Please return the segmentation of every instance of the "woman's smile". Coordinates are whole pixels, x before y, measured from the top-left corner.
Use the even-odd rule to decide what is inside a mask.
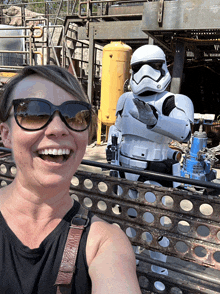
[[[43,160],[48,162],[61,163],[66,162],[70,157],[74,155],[74,151],[70,149],[66,148],[45,148],[47,149],[42,149],[38,151],[37,150],[37,155]]]

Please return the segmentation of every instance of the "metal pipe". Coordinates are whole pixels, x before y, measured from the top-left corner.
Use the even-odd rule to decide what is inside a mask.
[[[160,173],[151,171],[142,171],[134,169],[122,167],[121,166],[111,165],[106,163],[96,162],[88,160],[82,160],[81,164],[86,165],[97,167],[110,170],[111,169],[140,175],[142,176],[146,176],[150,178],[157,179],[162,179],[166,181],[172,181],[184,183],[202,187],[217,189],[219,190],[220,189],[220,185],[218,184],[213,183],[209,182],[196,180],[192,179],[188,179],[181,177],[174,176]],[[0,151],[9,152],[7,153],[11,152],[11,149],[3,147],[0,147]]]
[[[29,29],[29,28],[21,26],[22,27],[19,27],[15,26],[17,27],[10,26],[12,27],[7,28],[9,27],[5,28],[6,27],[2,28],[4,27],[0,27],[0,30],[5,30],[3,31],[8,30],[18,30]]]
[[[57,20],[61,10],[63,4],[63,0],[61,0],[60,3],[57,14],[56,15],[55,22],[55,26],[57,24]],[[52,34],[51,38],[53,38],[53,36],[55,28],[53,28]]]
[[[0,53],[15,53],[24,54],[22,53],[26,54],[30,52],[28,51],[20,51],[16,50],[12,51],[8,50],[0,50]]]
[[[56,60],[57,66],[61,67],[60,66],[60,63],[57,56],[54,46],[52,39],[51,35],[50,37],[50,32],[48,31],[49,45],[53,46],[52,47],[52,51],[53,49],[54,56]]]
[[[78,81],[78,78],[73,64],[70,52],[66,42],[65,40],[65,47],[67,54],[68,59],[69,57],[69,61],[73,71],[75,77]]]
[[[45,4],[45,1],[42,1],[38,2],[29,2],[28,5],[41,4]],[[2,5],[3,7],[6,6],[12,6],[12,4],[10,3],[8,4],[0,4],[0,8]],[[27,3],[16,3],[16,7],[17,6],[27,5]],[[49,2],[50,4],[53,3],[57,3],[57,1],[50,1],[46,1],[47,4]],[[64,2],[68,2],[68,0],[63,0]]]
[[[6,66],[0,65],[0,68],[5,69],[9,69],[13,70],[13,68],[16,69],[22,69],[25,67],[23,66]]]
[[[41,32],[41,34],[39,35],[33,35],[30,37],[37,38],[41,38],[43,35],[43,28],[41,27],[34,27],[30,29],[35,30],[40,30]]]
[[[123,172],[129,172],[127,173],[137,174],[142,176],[146,176],[152,179],[159,179],[167,181],[173,181],[203,187],[216,189],[220,190],[220,185],[218,184],[213,183],[204,181],[202,181],[180,177],[169,175],[151,171],[142,171],[134,169],[113,165],[97,162],[86,160],[82,160],[81,164],[88,165],[105,169],[111,169]]]
[[[204,273],[205,272],[201,273],[190,268],[190,271],[188,268],[180,266],[177,264],[168,262],[164,263],[158,260],[152,259],[150,257],[146,256],[141,256],[141,254],[136,254],[136,259],[137,259],[146,263],[147,263],[167,268],[169,270],[183,274],[202,280],[209,282],[216,283],[214,284],[220,285],[220,280],[216,277],[211,276]]]
[[[142,17],[142,14],[117,14],[113,15],[101,15],[97,16],[99,15],[94,16],[96,15],[92,16],[92,15],[89,16],[90,19],[95,18],[110,18],[125,17],[130,16],[135,17],[137,16]],[[81,16],[79,13],[78,17],[82,19],[84,19],[88,18],[88,16]]]
[[[39,54],[41,57],[41,65],[43,65],[43,54],[42,53],[38,51],[34,51],[33,54]]]
[[[220,42],[220,38],[214,39],[198,39],[183,37],[174,37],[175,40],[182,40],[187,42],[200,43],[213,43]]]
[[[27,35],[20,35],[18,36],[0,36],[0,38],[5,38],[3,39],[8,38],[28,38],[31,36]]]
[[[131,3],[132,4],[141,2],[145,3],[143,2],[149,2],[145,0],[132,1],[134,0],[129,1],[125,1],[111,0],[102,0],[98,1],[100,0],[95,1],[91,0],[93,1],[87,0],[89,1],[83,1],[79,3],[82,4],[87,4],[89,2],[92,4],[96,3],[100,4],[101,3],[106,3],[111,2],[109,3],[116,2],[117,4],[119,3],[123,4],[127,3]]]
[[[30,29],[34,30],[37,29],[41,31],[41,34],[39,35],[32,35],[31,37],[37,38],[41,38],[43,34],[43,29],[40,27],[32,27],[34,28],[28,27],[28,28],[26,27],[25,29],[29,29],[32,30]],[[0,36],[0,38],[28,38],[31,36],[29,35],[21,35],[17,36]],[[19,29],[17,28],[12,27],[10,28],[1,28],[0,26],[0,30],[8,30],[12,31],[10,30],[16,30],[14,29],[18,30]],[[22,29],[22,26],[19,30],[24,30],[24,27]]]

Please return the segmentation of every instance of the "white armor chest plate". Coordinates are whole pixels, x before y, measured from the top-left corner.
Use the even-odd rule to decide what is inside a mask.
[[[132,99],[138,97],[131,92],[127,92],[125,97],[124,104],[122,109],[121,116],[118,115],[117,122],[117,128],[121,130],[123,139],[121,143],[121,154],[127,157],[147,161],[161,161],[167,159],[168,145],[172,140],[168,137],[154,132],[147,128],[147,126],[130,115],[129,111],[136,106],[134,104]],[[162,109],[163,103],[166,98],[172,94],[168,92],[162,92],[164,93],[156,94],[151,96],[143,97],[138,96],[139,99],[144,101],[155,107],[158,113],[162,113]]]

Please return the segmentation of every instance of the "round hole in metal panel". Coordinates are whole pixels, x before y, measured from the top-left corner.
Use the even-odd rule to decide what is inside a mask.
[[[164,206],[168,208],[172,208],[174,203],[174,202],[173,198],[167,195],[163,196],[161,200]]]
[[[112,188],[113,193],[118,196],[121,196],[123,194],[123,190],[120,185],[113,185]]]
[[[114,225],[118,227],[119,228],[121,228],[119,224],[117,223],[112,223],[112,225]]]
[[[167,216],[162,216],[160,219],[160,221],[161,225],[167,228],[170,228],[172,225],[172,220]]]
[[[78,186],[79,184],[79,179],[75,176],[73,176],[71,182],[72,185],[74,186]]]
[[[0,170],[2,174],[3,174],[7,173],[7,169],[6,165],[2,164],[1,163]]]
[[[213,259],[214,258],[216,262],[220,263],[220,251],[216,251],[213,255]]]
[[[113,204],[112,207],[112,212],[117,215],[120,215],[122,211],[121,208],[122,207],[118,204]]]
[[[190,229],[190,224],[186,221],[183,220],[178,222],[178,226],[177,227],[179,232],[184,233],[188,233]]]
[[[176,287],[172,287],[170,293],[173,294],[183,294],[182,290]]]
[[[12,175],[16,175],[17,171],[17,168],[14,166],[13,165],[10,169],[10,171]]]
[[[189,248],[188,247],[186,243],[181,241],[178,241],[175,246],[175,247],[178,252],[185,253],[187,252]]]
[[[105,192],[109,189],[108,188],[107,184],[103,182],[99,182],[98,184],[98,188],[100,192]]]
[[[107,206],[105,202],[104,201],[100,201],[97,203],[97,207],[102,211],[105,211],[107,208]]]
[[[207,254],[207,253],[206,249],[202,246],[197,246],[194,248],[194,252],[197,256],[202,258],[206,256]]]
[[[145,212],[143,215],[144,220],[148,223],[152,223],[154,220],[154,215],[153,214],[149,212]]]
[[[153,238],[151,234],[152,233],[147,232],[143,232],[141,236],[142,237],[142,241],[143,240],[146,242],[150,244],[152,242]]]
[[[128,216],[131,218],[136,218],[137,216],[137,211],[133,208],[129,208],[127,211]]]
[[[93,182],[89,179],[85,179],[84,182],[84,186],[88,189],[92,189],[93,187]]]
[[[156,197],[154,193],[150,192],[146,192],[148,193],[145,193],[145,197],[146,201],[150,203],[154,203],[156,201]]]
[[[205,204],[200,205],[199,209],[201,213],[202,214],[206,216],[208,216],[212,214],[213,212],[213,207],[209,204],[203,203]]]
[[[83,201],[84,205],[89,208],[92,207],[93,204],[91,199],[89,197],[85,197]]]
[[[154,281],[154,286],[157,290],[161,291],[161,292],[165,290],[165,285],[160,281],[156,281],[155,283]]]
[[[1,184],[2,187],[7,186],[7,182],[3,180],[2,179]]]
[[[186,199],[185,199],[181,201],[180,204],[181,209],[188,212],[192,210],[193,209],[193,205],[192,202]]]
[[[135,237],[136,235],[136,230],[130,227],[129,226],[126,230],[126,235],[131,238]]]
[[[149,284],[149,280],[144,276],[140,276],[138,280],[139,280],[140,287],[146,289],[148,289]]]
[[[160,246],[165,248],[169,246],[170,242],[168,238],[163,236],[162,236],[158,238],[158,242]]]
[[[203,237],[207,237],[210,233],[210,229],[206,226],[205,225],[201,225],[197,227],[197,234]]]
[[[129,189],[128,194],[128,196],[132,199],[137,199],[139,196],[139,194],[137,190],[135,189]]]
[[[79,199],[77,195],[75,194],[71,194],[71,198],[74,200],[79,201]]]

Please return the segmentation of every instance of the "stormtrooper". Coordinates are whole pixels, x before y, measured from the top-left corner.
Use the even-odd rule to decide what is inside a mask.
[[[106,151],[107,159],[111,163],[135,169],[156,171],[180,176],[180,165],[178,161],[179,153],[169,147],[169,143],[173,140],[181,142],[187,142],[191,136],[191,124],[194,120],[194,109],[192,101],[186,96],[181,94],[176,94],[166,91],[171,79],[167,66],[165,54],[161,48],[155,45],[144,45],[135,50],[131,58],[131,70],[130,85],[131,91],[123,93],[118,101],[116,109],[116,124],[110,127]],[[118,177],[124,177],[130,180],[142,182],[162,186],[176,186],[179,184],[165,181],[156,182],[138,175],[129,173],[119,173]],[[151,257],[166,262],[166,256],[161,253],[154,252],[150,252]],[[168,275],[168,270],[157,266],[152,266],[151,270],[160,274]],[[167,247],[167,241],[165,237],[160,242],[161,246]],[[130,191],[130,197],[136,198],[135,191]]]

